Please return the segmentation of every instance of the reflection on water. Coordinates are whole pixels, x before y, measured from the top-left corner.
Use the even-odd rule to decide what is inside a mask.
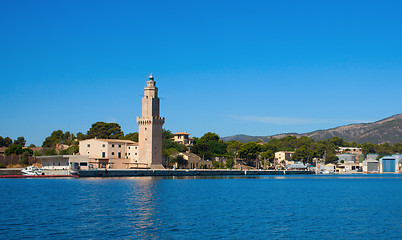
[[[159,201],[159,196],[157,192],[158,188],[158,180],[151,177],[144,177],[142,178],[137,178],[132,180],[132,184],[128,193],[126,203],[128,208],[132,211],[132,215],[130,217],[133,224],[133,231],[139,236],[155,236],[158,232],[157,230],[161,227],[160,219],[157,218],[158,210],[157,206]]]

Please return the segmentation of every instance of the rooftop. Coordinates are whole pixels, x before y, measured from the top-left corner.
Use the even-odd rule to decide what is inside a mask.
[[[177,132],[179,133],[174,133],[174,135],[191,135],[189,133],[185,132]]]
[[[87,139],[82,141],[92,140],[96,140],[105,142],[114,143],[125,143],[129,144],[138,145],[138,143],[130,140],[113,139],[98,139],[95,138],[91,139]]]

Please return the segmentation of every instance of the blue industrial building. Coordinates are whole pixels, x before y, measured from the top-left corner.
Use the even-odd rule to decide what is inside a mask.
[[[386,156],[381,158],[380,158],[379,162],[380,168],[380,172],[383,173],[395,173],[399,172],[399,163],[397,157],[393,156]]]

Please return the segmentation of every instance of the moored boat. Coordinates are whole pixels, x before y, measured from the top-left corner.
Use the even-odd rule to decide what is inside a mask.
[[[26,169],[21,170],[22,175],[45,175],[43,174],[41,169],[35,166],[29,166],[25,168]]]

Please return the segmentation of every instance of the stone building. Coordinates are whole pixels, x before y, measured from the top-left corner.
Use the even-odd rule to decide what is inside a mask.
[[[139,126],[139,158],[138,163],[147,165],[151,168],[155,169],[159,169],[164,168],[162,164],[162,126],[165,122],[165,118],[160,118],[160,100],[158,97],[158,88],[156,87],[156,83],[152,74],[151,74],[144,90],[144,96],[142,100],[142,116],[137,118],[137,122]]]
[[[87,155],[89,159],[88,164],[88,168],[114,168],[118,169],[137,168],[145,168],[149,167],[143,164],[139,163],[139,152],[137,143],[129,140],[109,139],[87,139],[79,142],[79,154],[83,156]]]
[[[183,156],[183,159],[187,161],[185,166],[183,166],[183,168],[188,169],[195,169],[193,168],[202,169],[210,169],[214,166],[212,166],[212,161],[204,160],[203,160],[197,155],[193,153],[179,153],[179,155]],[[175,168],[179,168],[178,164],[175,164]]]

